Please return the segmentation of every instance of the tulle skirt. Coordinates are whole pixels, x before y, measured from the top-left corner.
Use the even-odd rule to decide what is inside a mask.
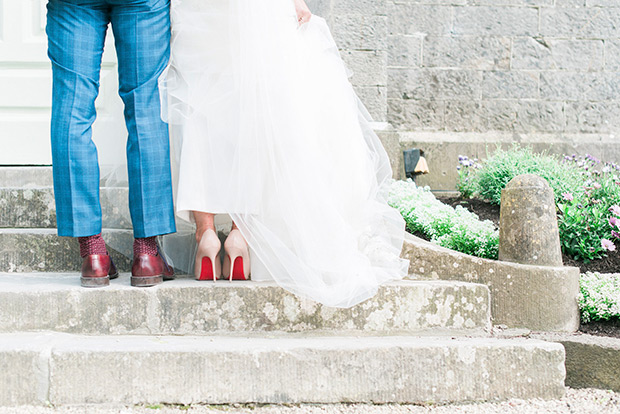
[[[171,126],[173,147],[176,155],[175,173],[177,177],[176,208],[180,218],[190,221],[192,211],[230,214],[251,247],[253,280],[273,279],[282,287],[298,295],[335,307],[350,307],[374,295],[381,283],[402,278],[407,272],[408,262],[400,258],[404,235],[404,220],[386,201],[391,170],[387,154],[370,126],[368,113],[354,93],[336,46],[325,21],[314,15],[308,24],[298,25],[292,0],[172,0],[171,62],[160,83],[165,100],[164,116]]]

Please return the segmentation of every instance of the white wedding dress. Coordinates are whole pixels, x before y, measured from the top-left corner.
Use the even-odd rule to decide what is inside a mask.
[[[230,214],[251,247],[252,280],[273,279],[282,287],[298,295],[335,307],[350,307],[373,296],[381,283],[405,277],[409,263],[400,257],[404,236],[404,220],[386,201],[391,172],[387,154],[369,124],[369,116],[349,83],[346,70],[325,21],[315,15],[307,24],[298,25],[292,0],[172,0],[172,23],[171,62],[160,83],[167,106],[163,112],[171,126],[173,147],[177,157],[176,209],[180,218],[190,221],[192,210]]]

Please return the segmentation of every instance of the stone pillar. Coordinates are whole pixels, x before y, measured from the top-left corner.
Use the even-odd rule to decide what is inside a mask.
[[[501,198],[499,248],[499,260],[541,266],[563,266],[562,259],[554,196],[553,192],[545,179],[535,175],[525,174],[513,178],[502,191]]]

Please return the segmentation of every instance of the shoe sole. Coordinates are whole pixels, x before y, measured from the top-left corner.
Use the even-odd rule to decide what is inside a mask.
[[[156,276],[131,276],[131,286],[138,287],[149,287],[157,285],[163,283],[163,275]]]
[[[93,288],[109,286],[110,282],[110,278],[111,277],[108,276],[104,277],[81,277],[81,286],[84,287],[89,288]]]

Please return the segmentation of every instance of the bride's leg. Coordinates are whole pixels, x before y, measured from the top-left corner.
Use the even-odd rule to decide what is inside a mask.
[[[198,245],[194,270],[195,270],[195,276],[197,280],[215,280],[219,278],[221,274],[221,263],[219,253],[221,247],[221,243],[217,235],[214,222],[214,214],[204,212],[192,211],[196,224],[196,240]]]
[[[199,244],[202,237],[206,230],[211,229],[215,231],[215,227],[214,220],[215,215],[211,213],[192,211],[195,220],[196,226],[196,240]]]
[[[223,273],[224,277],[230,280],[249,280],[250,276],[250,263],[249,250],[247,242],[242,235],[234,221],[233,220],[231,230],[224,244],[224,248],[226,255],[224,256]]]

